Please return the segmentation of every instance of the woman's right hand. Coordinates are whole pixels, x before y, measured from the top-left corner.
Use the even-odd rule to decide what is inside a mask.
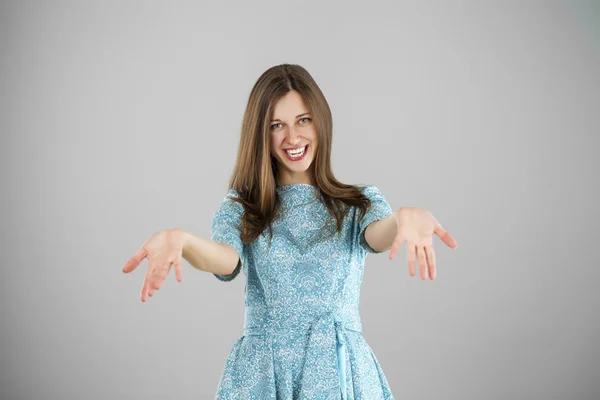
[[[125,265],[123,269],[123,273],[128,273],[134,270],[144,258],[148,258],[148,270],[142,286],[141,295],[141,301],[145,302],[148,296],[152,296],[154,290],[159,290],[170,269],[172,264],[175,264],[176,281],[182,282],[182,269],[181,262],[183,250],[184,234],[185,232],[181,229],[177,228],[175,229],[163,230],[155,233],[144,243],[138,251]]]

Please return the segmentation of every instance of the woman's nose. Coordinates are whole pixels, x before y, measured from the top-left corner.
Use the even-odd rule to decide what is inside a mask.
[[[288,142],[293,146],[297,145],[299,143],[300,139],[298,133],[293,129],[295,128],[291,128],[289,131],[288,138]]]

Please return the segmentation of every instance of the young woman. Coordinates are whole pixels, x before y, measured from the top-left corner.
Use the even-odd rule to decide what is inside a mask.
[[[244,331],[228,355],[217,390],[216,399],[271,399],[276,400],[313,399],[394,399],[380,364],[363,336],[359,308],[359,296],[366,254],[390,250],[389,258],[393,259],[400,245],[406,240],[410,275],[415,276],[415,262],[418,257],[422,279],[435,278],[435,259],[432,246],[433,234],[438,234],[449,247],[456,247],[456,242],[426,210],[406,207],[393,210],[377,187],[344,184],[336,179],[331,169],[332,117],[327,101],[310,74],[302,66],[285,64],[267,69],[252,88],[244,116],[236,165],[229,183],[229,191],[213,215],[210,241],[177,229],[166,230],[154,234],[126,264],[123,271],[130,272],[146,257],[150,265],[142,289],[142,301],[159,289],[173,263],[177,279],[181,281],[181,258],[185,258],[194,268],[211,273],[221,281],[232,281],[242,270],[246,278]]]

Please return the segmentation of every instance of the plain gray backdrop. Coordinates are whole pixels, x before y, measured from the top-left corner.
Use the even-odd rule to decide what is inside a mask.
[[[335,175],[345,183],[378,185],[393,208],[412,206],[428,209],[459,242],[456,251],[434,238],[438,269],[436,281],[409,277],[404,244],[392,262],[386,253],[367,257],[360,306],[364,335],[381,364],[397,399],[600,399],[598,256],[600,162],[600,1],[295,2],[3,1],[0,10],[0,103],[3,273],[0,279],[0,398],[8,399],[213,399],[227,355],[243,329],[245,274],[226,284],[184,262],[183,282],[177,283],[173,270],[161,290],[143,304],[139,294],[148,265],[146,259],[132,274],[124,275],[121,268],[154,231],[178,227],[209,238],[212,214],[223,200],[236,157],[242,116],[252,85],[267,68],[282,63],[302,64],[320,85],[332,109],[334,125],[332,162]]]

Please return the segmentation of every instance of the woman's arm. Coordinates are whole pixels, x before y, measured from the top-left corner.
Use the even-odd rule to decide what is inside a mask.
[[[239,261],[239,256],[235,248],[228,244],[216,242],[216,241],[199,237],[184,231],[184,239],[182,257],[195,268],[199,270],[215,274],[226,275],[233,273]]]
[[[393,213],[386,217],[369,224],[365,230],[364,237],[369,246],[377,252],[382,252],[390,249],[396,236],[397,224]]]

